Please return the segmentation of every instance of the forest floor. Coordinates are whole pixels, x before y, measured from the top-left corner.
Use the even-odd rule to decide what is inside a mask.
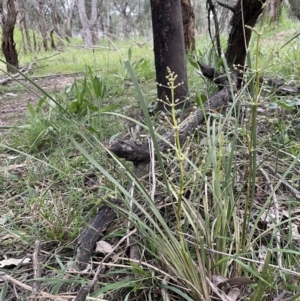
[[[0,126],[5,127],[3,128],[21,124],[19,123],[24,120],[24,118],[28,112],[28,103],[34,106],[42,96],[40,92],[36,87],[26,80],[19,80],[19,82],[14,81],[10,81],[5,85],[0,86]],[[61,75],[52,75],[44,76],[33,78],[34,83],[44,90],[48,92],[52,92],[57,93],[62,92],[68,85],[73,83],[76,78],[81,77],[76,72],[75,74]],[[0,129],[0,133],[4,131]]]
[[[161,168],[157,163],[153,171],[157,195],[163,195],[167,204],[153,203],[148,182],[148,170],[143,180],[134,182],[136,196],[132,198],[123,191],[131,183],[132,165],[120,163],[108,156],[105,147],[113,139],[124,137],[148,137],[147,131],[135,135],[134,128],[124,116],[139,120],[136,92],[124,64],[124,57],[119,58],[116,51],[105,54],[103,49],[98,49],[94,58],[89,50],[79,52],[60,53],[53,58],[53,70],[45,69],[50,75],[29,76],[36,86],[24,79],[0,85],[0,208],[0,301],[43,297],[48,296],[48,300],[73,300],[100,270],[99,280],[87,300],[162,300],[165,278],[170,289],[166,289],[172,300],[198,300],[189,297],[180,273],[186,270],[186,255],[209,272],[208,276],[227,277],[236,281],[249,281],[242,285],[240,300],[248,298],[266,284],[265,300],[283,300],[278,294],[299,294],[300,239],[299,194],[300,186],[299,155],[300,151],[299,136],[300,112],[299,95],[279,95],[270,87],[261,88],[257,112],[253,129],[257,151],[257,165],[253,174],[249,174],[251,144],[252,99],[246,89],[238,95],[244,109],[243,122],[233,110],[223,116],[210,114],[208,121],[190,141],[188,147],[183,149],[190,160],[184,167],[185,210],[183,222],[188,232],[184,234],[191,251],[182,257],[176,243],[168,249],[160,239],[152,239],[152,229],[157,229],[171,241],[178,242],[174,225],[177,202],[165,192],[167,185],[176,191],[174,175],[180,169],[177,157],[170,152],[163,158],[168,181],[162,181]],[[81,272],[74,268],[77,259],[78,243],[84,230],[103,204],[118,198],[132,200],[148,209],[145,215],[133,215],[137,224],[143,227],[136,232],[129,232],[132,225],[120,213],[117,220],[101,231],[101,241],[115,248],[110,252],[93,249],[89,269]],[[300,86],[300,76],[298,40],[275,55],[274,44],[283,45],[293,31],[283,30],[267,38],[259,53],[260,65],[264,67],[264,74],[282,78],[288,83],[295,81],[296,87]],[[152,47],[135,50],[131,62],[147,105],[156,99],[156,92],[153,60],[146,58],[152,55]],[[214,94],[216,88],[200,77],[189,64],[189,85],[195,105]],[[28,102],[36,110],[39,100],[45,95],[38,87],[60,100],[73,115],[57,110],[50,115],[47,100],[39,115],[31,118]],[[66,89],[75,79],[87,79],[78,81],[77,109],[71,108]],[[136,241],[141,242],[143,258],[135,263],[129,260]],[[158,123],[153,115],[153,128],[166,130],[174,125],[170,123]],[[253,196],[244,189],[254,177]],[[249,220],[249,233],[244,237],[244,220]],[[238,253],[235,247],[245,241],[244,253]],[[63,69],[63,62],[69,58],[69,65],[77,69]],[[93,74],[77,72],[85,70],[85,66],[91,66]],[[198,263],[198,249],[200,245],[203,262]],[[248,214],[245,209],[249,198],[252,208]],[[85,55],[93,59],[88,63],[82,59]],[[106,97],[95,97],[95,93],[103,92]],[[229,287],[224,285],[222,294],[228,293]],[[166,262],[171,262],[173,271],[168,269]],[[199,276],[192,266],[191,275]],[[194,235],[194,227],[201,235]],[[199,60],[205,61],[205,56],[199,56]],[[40,296],[33,296],[36,289]],[[82,107],[81,99],[87,100]],[[231,208],[232,213],[223,208]],[[207,131],[206,124],[212,128]]]

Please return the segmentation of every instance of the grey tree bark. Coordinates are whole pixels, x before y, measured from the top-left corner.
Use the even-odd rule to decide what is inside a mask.
[[[47,27],[45,19],[44,1],[45,0],[40,0],[38,1],[39,9],[39,23],[40,31],[42,35],[43,45],[45,51],[47,51],[49,50],[48,43],[48,38]]]
[[[17,12],[14,0],[7,0],[6,5],[6,14],[4,11],[4,1],[0,0],[0,15],[2,30],[2,51],[5,57],[6,62],[18,69],[19,67],[18,52],[17,54],[16,46],[14,40],[14,29],[16,22],[17,16]],[[8,65],[7,66],[7,72],[14,72],[14,68]]]
[[[22,34],[23,36],[23,32],[25,33],[26,43],[28,48],[30,52],[32,51],[32,47],[31,40],[28,28],[26,11],[25,7],[24,0],[18,0],[18,6],[19,18],[19,22]],[[26,50],[25,39],[23,39],[23,47],[26,54]]]
[[[80,21],[82,26],[82,31],[81,29],[82,36],[85,46],[93,46],[97,44],[99,40],[98,35],[97,18],[98,20],[97,4],[98,0],[92,0],[91,7],[91,14],[89,19],[87,16],[85,2],[85,0],[77,0],[77,4],[79,16]]]
[[[72,37],[72,20],[75,3],[75,0],[72,0],[69,5],[65,22],[65,32],[67,41],[69,42],[68,38]]]
[[[269,7],[270,23],[277,21],[279,21],[280,14],[281,10],[281,5],[283,1],[284,0],[270,0]]]
[[[55,32],[59,39],[58,42],[58,47],[62,47],[63,45],[62,35],[61,32],[58,19],[57,10],[57,2],[56,0],[52,0],[49,5],[51,10],[51,16],[53,28],[54,33]],[[54,40],[53,43],[54,45]],[[52,39],[53,41],[53,38]]]

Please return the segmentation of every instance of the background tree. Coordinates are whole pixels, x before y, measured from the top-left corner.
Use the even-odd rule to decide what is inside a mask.
[[[73,15],[75,4],[75,0],[70,0],[66,5],[65,1],[62,1],[62,7],[64,19],[64,27],[66,38],[68,41],[69,42],[68,38],[72,37],[72,25]]]
[[[48,38],[47,27],[45,19],[45,13],[44,4],[44,0],[39,0],[38,3],[39,25],[40,31],[42,35],[43,46],[45,51],[47,51],[49,50],[48,43]]]
[[[171,102],[171,93],[167,86],[168,81],[166,77],[168,75],[167,68],[168,66],[177,76],[177,83],[183,83],[178,87],[176,88],[174,97],[179,100],[177,107],[182,107],[184,104],[184,100],[188,93],[187,73],[185,52],[181,4],[181,0],[151,0],[152,20],[154,47],[155,64],[156,74],[156,80],[158,84],[157,89],[157,94],[159,101],[156,109],[166,111],[165,103]]]
[[[88,18],[86,10],[86,5],[85,0],[78,0],[77,2],[79,18],[82,26],[82,28],[81,32],[84,43],[87,46],[92,46],[97,44],[99,39],[98,38],[98,29],[97,22],[98,18],[97,5],[98,0],[92,0],[91,5],[91,9],[90,18]]]
[[[184,36],[185,50],[188,51],[194,51],[195,49],[195,18],[194,9],[191,3],[191,0],[181,0],[182,17],[183,25]]]
[[[2,29],[2,50],[6,60],[6,62],[15,67],[15,68],[19,68],[19,64],[18,55],[15,44],[14,39],[14,29],[16,22],[17,17],[17,13],[15,4],[15,0],[7,0],[6,5],[6,14],[4,11],[4,1],[0,0],[0,14]],[[7,65],[7,72],[14,72],[14,70],[11,66]]]
[[[283,1],[284,0],[270,0],[269,4],[269,8],[270,22],[271,23],[279,20],[281,9],[281,5]]]
[[[25,4],[23,0],[18,0],[18,4],[19,20],[19,26],[21,31],[22,37],[22,44],[24,53],[28,52],[27,51],[27,46],[29,51],[32,51],[32,47],[31,40],[29,32],[28,24],[27,19],[26,9]]]
[[[55,32],[59,39],[58,40],[58,47],[62,47],[63,45],[62,34],[61,34],[59,18],[57,8],[57,2],[56,0],[52,0],[49,4],[50,5],[51,15],[52,24],[53,28],[53,32]],[[52,43],[54,44],[53,37],[52,39]],[[55,44],[53,48],[57,48],[55,46]]]
[[[124,36],[128,36],[132,31],[132,26],[134,23],[131,19],[133,15],[135,15],[134,11],[135,13],[137,2],[134,0],[129,2],[127,1],[119,0],[115,0],[113,1],[115,9],[117,10],[120,15],[122,19],[122,33]]]
[[[300,0],[289,0],[290,7],[291,11],[291,14],[294,16],[299,20],[300,20]]]

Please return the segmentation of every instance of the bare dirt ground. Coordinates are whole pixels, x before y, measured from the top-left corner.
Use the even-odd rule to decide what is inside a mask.
[[[20,80],[18,84],[15,80],[11,81],[5,85],[0,85],[0,127],[4,128],[0,128],[0,135],[5,129],[5,127],[10,126],[22,124],[22,122],[28,112],[27,104],[30,103],[34,106],[42,96],[41,92],[29,82],[25,80]],[[46,76],[38,78],[33,79],[36,84],[48,92],[59,92],[63,91],[68,84],[72,84],[76,78],[81,76],[77,74],[72,75],[56,75]]]

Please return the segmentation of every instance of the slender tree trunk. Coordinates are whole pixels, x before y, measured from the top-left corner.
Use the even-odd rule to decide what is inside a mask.
[[[269,7],[270,24],[276,21],[280,21],[279,20],[281,9],[281,5],[283,0],[270,0]]]
[[[85,0],[78,0],[77,5],[78,7],[79,17],[82,27],[82,37],[85,45],[88,46],[92,46],[97,44],[99,39],[98,38],[97,20],[98,16],[97,9],[97,0],[92,0],[91,7],[91,16],[89,20],[86,13],[85,4]]]
[[[27,24],[26,15],[25,11],[24,2],[23,0],[19,0],[18,2],[19,6],[19,11],[20,19],[19,23],[20,23],[21,30],[24,30],[25,35],[26,39],[26,43],[29,50],[30,51],[32,51],[31,39],[30,36]]]
[[[130,9],[128,3],[129,2],[125,2],[124,7],[122,9],[122,31],[125,36],[128,36],[130,32],[129,23],[129,15]]]
[[[47,51],[49,50],[48,45],[48,39],[47,28],[45,19],[44,6],[44,0],[40,0],[38,1],[39,7],[39,25],[42,36],[43,42],[43,46],[45,51]]]
[[[58,47],[62,47],[63,45],[62,35],[60,30],[59,25],[57,14],[57,9],[56,0],[52,0],[50,3],[51,12],[51,16],[53,27],[53,31],[51,37],[51,45],[52,43],[54,44],[53,36],[53,32],[55,32],[58,37]]]
[[[191,3],[191,0],[181,0],[182,17],[183,21],[184,37],[185,48],[186,52],[191,51],[195,51],[195,18],[194,9]]]
[[[16,48],[14,40],[14,28],[16,23],[17,13],[14,0],[7,0],[7,15],[4,14],[3,5],[3,0],[0,0],[0,11],[2,30],[2,50],[5,57],[7,63],[8,63],[16,68],[19,68],[18,54]],[[7,65],[7,72],[14,72],[14,70],[11,66]]]
[[[182,83],[175,90],[175,100],[179,100],[177,108],[182,107],[188,92],[188,88],[186,62],[184,42],[181,6],[180,0],[151,0],[152,20],[154,44],[155,65],[156,71],[156,80],[158,84],[157,91],[158,99],[160,100],[156,109],[164,111],[168,109],[164,104],[164,102],[169,103],[171,100],[171,91],[167,87],[168,81],[166,77],[168,74],[167,67],[169,67],[177,76],[176,84]]]
[[[73,12],[75,4],[75,0],[72,0],[69,7],[65,24],[65,32],[67,41],[70,42],[68,39],[68,38],[72,37],[72,22]]]

